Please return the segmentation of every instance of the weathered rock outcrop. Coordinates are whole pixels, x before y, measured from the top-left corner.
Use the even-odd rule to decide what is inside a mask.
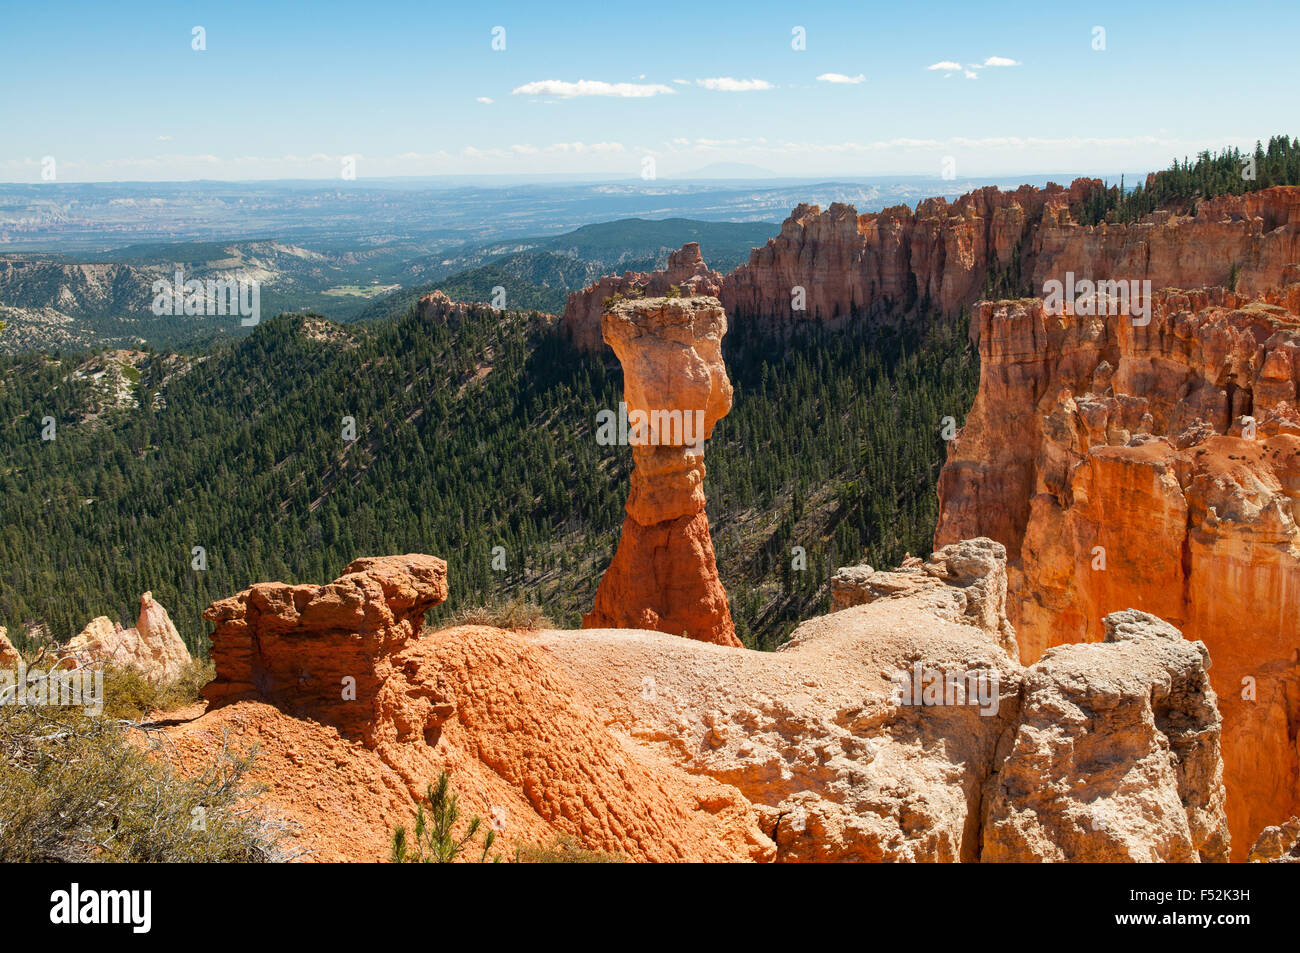
[[[576,346],[590,353],[603,353],[602,317],[606,309],[605,301],[617,295],[626,298],[649,298],[665,296],[675,285],[685,297],[696,296],[717,297],[722,287],[722,276],[708,268],[703,259],[698,242],[687,242],[680,250],[670,253],[666,269],[653,272],[625,272],[622,276],[612,275],[604,277],[587,288],[569,295],[562,320],[563,325]]]
[[[1219,740],[1220,718],[1208,676],[1209,658],[1203,643],[1185,641],[1175,628],[1146,613],[1130,610],[1105,617],[1106,644],[1075,644],[1051,649],[1024,674],[1019,721],[986,799],[982,860],[1018,861],[1030,858],[1049,861],[1227,861],[1228,841]]]
[[[355,559],[335,581],[324,585],[261,583],[205,609],[204,618],[216,623],[211,654],[217,676],[204,690],[204,695],[213,706],[244,696],[257,696],[294,715],[311,716],[374,742],[383,684],[392,673],[394,653],[419,633],[426,611],[447,599],[447,563],[433,556],[410,555]]]
[[[259,749],[254,778],[268,786],[267,801],[301,827],[301,845],[323,860],[378,860],[386,858],[392,828],[410,822],[415,800],[444,768],[450,771],[465,817],[475,813],[498,830],[498,851],[507,858],[515,846],[549,845],[557,836],[573,837],[586,847],[651,861],[767,860],[774,852],[743,795],[716,781],[691,776],[615,737],[575,684],[536,648],[516,634],[481,626],[464,626],[418,637],[423,613],[447,596],[446,563],[429,555],[357,559],[334,582],[320,587],[263,583],[210,607],[217,678],[205,693],[212,703],[206,714],[169,731],[178,751],[209,756],[222,745]]]
[[[500,309],[494,309],[492,305],[484,302],[469,302],[454,300],[441,290],[435,290],[417,299],[417,314],[421,320],[437,325],[445,325],[455,329],[468,320],[497,322],[505,319],[516,320],[526,310],[524,318],[532,327],[539,329],[549,329],[558,326],[560,318],[555,315],[531,309],[510,310],[515,308],[508,298]]]
[[[420,297],[417,304],[418,315],[423,320],[438,324],[445,324],[456,327],[467,318],[475,315],[482,316],[491,312],[490,305],[483,303],[454,301],[441,290],[436,290]]]
[[[808,621],[778,653],[729,648],[645,630],[605,629],[512,633],[478,625],[414,635],[407,625],[446,592],[442,561],[420,555],[357,561],[330,587],[261,585],[213,606],[221,704],[167,729],[175,750],[187,764],[201,763],[220,748],[259,749],[253,778],[267,785],[267,803],[300,826],[299,844],[323,860],[383,859],[394,824],[409,823],[415,799],[443,768],[450,771],[466,817],[475,813],[497,828],[501,854],[562,836],[636,860],[876,861],[1221,860],[1226,844],[1217,716],[1204,647],[1143,612],[1119,613],[1106,620],[1110,644],[1060,647],[1026,670],[1002,648],[997,594],[1005,591],[1005,560],[991,542],[977,539],[943,549],[874,584],[873,601]],[[378,673],[371,695],[357,693],[356,715],[343,717],[310,687],[333,693],[347,634]],[[255,666],[275,677],[251,678]]]
[[[22,660],[20,654],[9,640],[7,636],[7,631],[5,627],[0,627],[0,669],[15,669]]]
[[[151,591],[141,595],[137,627],[124,628],[106,617],[95,617],[82,631],[59,650],[60,663],[66,666],[81,666],[107,663],[140,672],[145,679],[154,684],[165,684],[175,681],[192,661],[188,650],[164,608],[152,598]]]
[[[1209,646],[1223,717],[1228,808],[1238,859],[1262,829],[1300,811],[1300,761],[1293,727],[1300,719],[1300,669],[1296,655],[1300,598],[1300,418],[1295,411],[1300,380],[1300,283],[1250,296],[1219,289],[1156,292],[1150,324],[1135,327],[1131,318],[1044,314],[1041,301],[981,302],[973,314],[972,334],[978,341],[981,360],[980,390],[940,476],[937,545],[980,534],[1000,541],[1010,554],[1011,618],[1026,664],[1053,646],[1104,637],[1099,621],[1110,612],[1134,607],[1157,615]]]
[[[1224,860],[1227,841],[1215,697],[1208,684],[1206,651],[1152,616],[1130,611],[1107,619],[1111,643],[1061,648],[1027,670],[1006,654],[994,594],[1005,591],[1005,563],[995,546],[978,539],[939,550],[925,564],[874,575],[871,601],[804,622],[789,643],[774,653],[729,650],[649,632],[605,629],[530,635],[583,690],[608,724],[687,770],[731,785],[752,801],[782,861]],[[973,587],[992,596],[972,601]]]
[[[1006,615],[1007,578],[1005,570],[1006,551],[1003,545],[985,537],[960,541],[945,547],[925,561],[915,560],[920,573],[874,570],[868,565],[841,567],[831,578],[832,612],[900,595],[938,595],[942,604],[954,604],[958,617],[968,619],[985,631],[1014,659],[1020,659],[1014,629]]]
[[[1300,863],[1300,818],[1294,817],[1282,824],[1265,828],[1252,848],[1248,857],[1248,862],[1285,863]]]
[[[718,576],[705,508],[703,451],[716,423],[731,409],[732,390],[721,355],[721,341],[727,330],[726,316],[716,298],[646,298],[612,305],[603,317],[605,338],[622,363],[634,467],[619,547],[598,588],[592,611],[584,617],[583,627],[652,629],[724,645],[739,646],[725,593]]]

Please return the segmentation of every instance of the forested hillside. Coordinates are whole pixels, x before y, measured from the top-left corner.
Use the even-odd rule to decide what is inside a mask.
[[[128,622],[140,592],[151,589],[192,645],[204,644],[203,607],[258,580],[326,581],[356,556],[416,551],[441,555],[450,564],[451,596],[434,619],[468,605],[518,596],[539,604],[559,624],[576,626],[616,545],[631,462],[631,448],[597,446],[593,428],[596,410],[617,407],[622,382],[619,367],[582,356],[535,313],[490,314],[452,328],[421,321],[413,311],[399,318],[340,326],[312,316],[282,316],[194,361],[148,352],[116,352],[129,365],[111,375],[134,399],[109,402],[85,367],[103,365],[105,356],[0,358],[0,623],[21,639],[23,624],[43,620],[63,640],[100,614]],[[799,620],[826,607],[827,576],[837,566],[864,558],[886,566],[928,547],[936,512],[934,485],[942,455],[942,417],[962,418],[974,394],[976,362],[959,323],[933,326],[925,343],[852,331],[778,342],[734,327],[726,342],[727,365],[736,389],[734,410],[720,424],[707,452],[709,508],[721,576],[729,592],[739,633],[750,645],[775,646]],[[493,548],[504,547],[505,571],[493,570]],[[790,551],[806,550],[806,570],[796,570]],[[55,440],[42,440],[45,417],[55,420]],[[208,568],[192,568],[201,545]]]
[[[511,309],[535,310],[557,314],[562,312],[569,293],[584,287],[606,273],[607,269],[598,263],[549,252],[524,252],[495,259],[488,264],[472,268],[417,286],[403,289],[371,302],[356,314],[355,319],[361,321],[400,314],[417,302],[420,297],[436,290],[441,290],[454,300],[469,302],[489,302],[493,300],[495,288],[500,287],[506,290],[506,306]],[[647,270],[661,266],[662,262],[651,259],[636,264]]]
[[[262,315],[311,311],[339,321],[399,316],[422,295],[439,288],[458,301],[492,301],[494,287],[505,287],[509,308],[562,312],[567,295],[607,273],[662,268],[670,252],[691,240],[701,241],[715,267],[728,269],[748,258],[749,250],[780,229],[775,223],[698,221],[674,219],[626,219],[588,225],[557,235],[475,241],[447,248],[445,239],[420,241],[410,239],[357,245],[338,238],[301,245],[270,239],[185,242],[148,242],[80,255],[42,252],[0,252],[0,317],[8,317],[9,330],[0,340],[0,351],[11,353],[148,345],[158,348],[205,349],[213,339],[247,334],[238,316],[158,316],[152,310],[154,280],[172,280],[179,270],[188,279],[240,279],[258,282]]]
[[[677,219],[655,220],[631,219],[587,225],[561,235],[545,238],[471,244],[449,252],[438,263],[428,262],[425,282],[410,286],[365,305],[355,315],[356,321],[401,315],[423,295],[439,289],[456,301],[491,302],[495,286],[505,287],[509,308],[534,309],[558,314],[563,311],[568,294],[607,274],[663,269],[670,254],[689,241],[698,241],[712,269],[725,273],[748,259],[752,247],[759,246],[780,229],[778,224],[757,222],[706,222]]]

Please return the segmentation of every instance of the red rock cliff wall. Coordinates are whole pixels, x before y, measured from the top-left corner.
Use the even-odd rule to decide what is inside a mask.
[[[852,206],[835,202],[824,213],[815,205],[799,205],[785,222],[779,235],[751,253],[751,259],[724,279],[721,297],[726,309],[737,318],[777,322],[806,319],[839,324],[854,316],[875,314],[893,304],[909,308],[917,297],[927,297],[945,312],[973,302],[983,290],[990,265],[1009,265],[1022,238],[1051,209],[1050,217],[1068,216],[1068,206],[1102,184],[1097,180],[1079,179],[1067,189],[1053,184],[1042,190],[1029,186],[1005,193],[991,186],[968,194],[951,203],[939,197],[919,203],[915,212],[903,205],[860,216]],[[797,285],[805,290],[804,312],[792,308],[792,291]]]
[[[824,213],[816,206],[800,205],[785,222],[779,235],[751,253],[750,262],[724,278],[720,298],[733,320],[787,321],[805,319],[839,324],[853,317],[874,315],[893,305],[910,308],[916,298],[927,298],[945,314],[973,304],[983,294],[990,269],[1011,267],[1019,250],[1021,275],[1035,287],[1072,269],[1079,277],[1151,279],[1155,288],[1227,285],[1234,265],[1238,271],[1237,290],[1251,292],[1280,283],[1287,265],[1300,257],[1300,188],[1278,187],[1243,196],[1227,196],[1202,204],[1193,218],[1156,213],[1145,224],[1082,226],[1072,220],[1069,209],[1103,184],[1097,179],[1076,179],[1068,189],[1050,183],[1044,190],[1028,186],[1005,192],[989,187],[968,194],[951,203],[937,197],[918,204],[914,213],[904,205],[860,216],[850,205],[832,204]],[[805,312],[792,311],[792,288],[805,288]]]
[[[1046,316],[1039,300],[978,303],[971,332],[979,341],[981,377],[978,395],[939,478],[941,508],[935,546],[982,534],[1005,544],[1010,558],[1009,610],[1026,664],[1054,645],[1102,638],[1101,619],[1110,612],[1134,607],[1160,616],[1208,646],[1225,723],[1224,754],[1234,852],[1240,857],[1261,829],[1300,811],[1295,725],[1300,721],[1300,527],[1300,417],[1295,410],[1300,378],[1300,284],[1253,299],[1221,289],[1156,293],[1151,324],[1136,328],[1127,317]]]
[[[563,324],[579,348],[601,353],[600,319],[604,300],[615,294],[663,295],[675,283],[687,294],[717,295],[733,321],[752,321],[773,328],[808,319],[836,327],[853,318],[876,318],[892,308],[907,309],[923,298],[946,314],[971,305],[984,294],[990,271],[1019,268],[1021,279],[1033,289],[1072,270],[1078,277],[1149,279],[1155,288],[1230,285],[1236,270],[1236,290],[1249,293],[1280,284],[1300,255],[1300,187],[1277,187],[1241,196],[1226,196],[1201,204],[1194,217],[1157,212],[1141,224],[1081,226],[1072,219],[1070,208],[1104,185],[1100,180],[1080,178],[1067,188],[1056,184],[1005,191],[987,186],[950,202],[940,197],[860,216],[851,205],[836,203],[824,211],[814,205],[798,205],[784,223],[779,235],[751,252],[750,261],[724,277],[707,269],[694,242],[672,256],[665,271],[608,276],[568,298]],[[803,288],[803,310],[794,308],[795,288]]]

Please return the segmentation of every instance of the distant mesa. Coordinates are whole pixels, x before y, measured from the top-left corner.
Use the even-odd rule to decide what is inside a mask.
[[[717,162],[679,175],[669,176],[665,178],[689,180],[695,179],[780,179],[780,175],[774,171],[754,164],[735,162]]]

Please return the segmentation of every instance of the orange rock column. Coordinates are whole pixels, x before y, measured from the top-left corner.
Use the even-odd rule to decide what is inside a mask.
[[[592,611],[583,617],[583,628],[646,628],[739,648],[725,592],[718,577],[705,509],[703,445],[718,420],[731,410],[733,392],[721,355],[721,340],[727,329],[725,312],[717,299],[708,297],[641,299],[616,303],[602,315],[602,334],[622,363],[627,417],[626,436],[633,449],[634,467],[619,547],[599,586]]]

